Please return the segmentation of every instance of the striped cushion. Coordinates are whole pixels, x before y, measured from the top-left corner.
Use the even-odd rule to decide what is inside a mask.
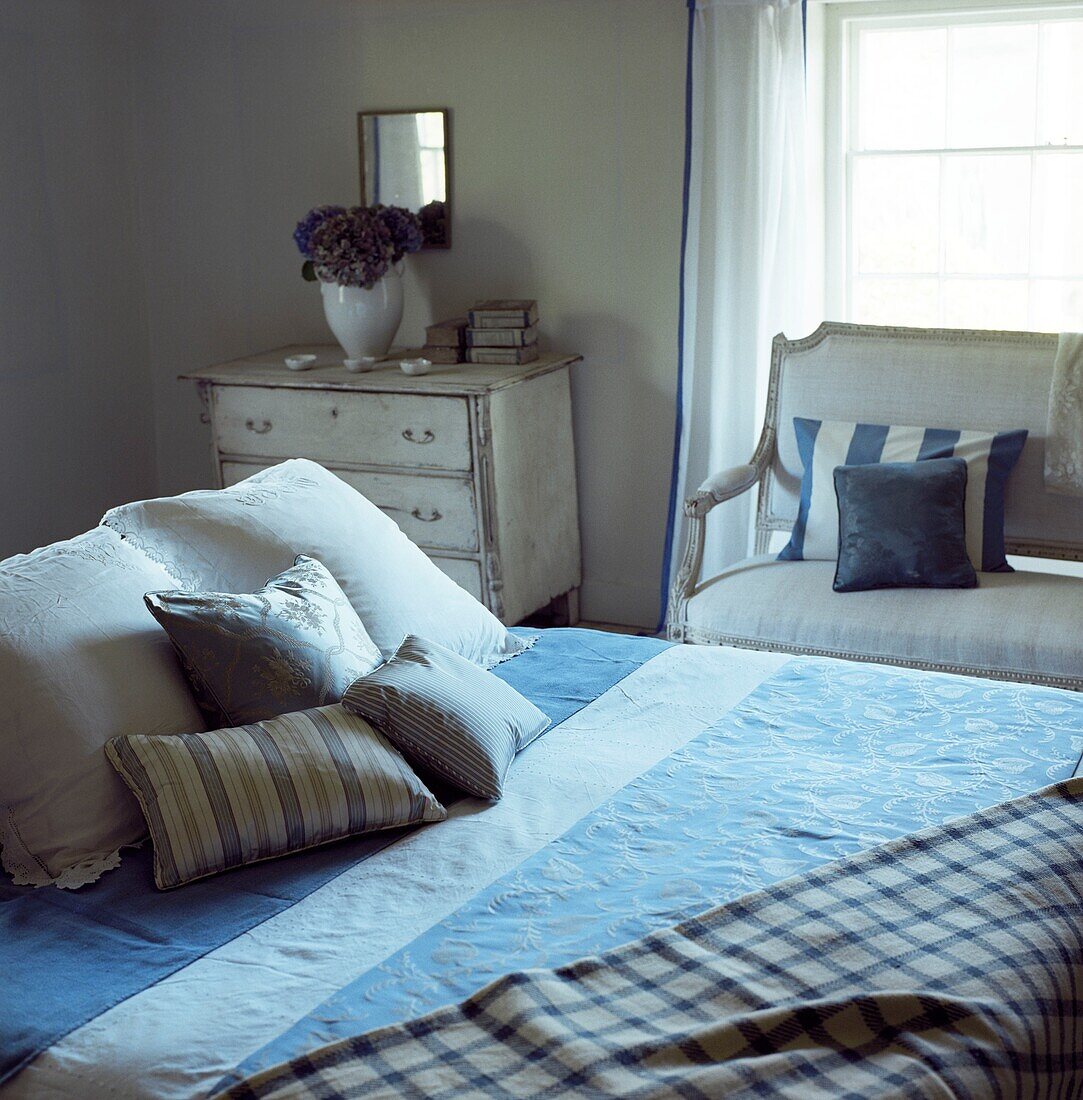
[[[535,739],[549,726],[549,720],[538,708],[503,681],[455,653],[431,641],[408,635],[392,658],[374,672],[355,681],[344,694],[342,705],[372,722],[416,766],[429,769],[462,790],[484,798],[499,799],[508,768],[517,753]]]
[[[305,849],[354,834],[444,819],[447,813],[393,747],[368,724],[338,704],[290,714],[249,725],[198,734],[120,736],[107,743],[105,753],[140,802],[154,844],[154,873],[157,886],[164,890],[238,866]]]
[[[981,432],[793,418],[799,452],[804,466],[798,514],[789,542],[779,555],[780,560],[833,560],[838,558],[839,516],[832,475],[837,466],[889,462],[909,462],[958,456],[967,462],[965,518],[967,550],[974,568],[988,572],[1010,572],[1004,545],[1004,495],[1007,478],[1020,456],[1028,431]]]

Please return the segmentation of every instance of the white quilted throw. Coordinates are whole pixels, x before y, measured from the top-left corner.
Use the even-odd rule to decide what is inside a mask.
[[[1050,491],[1065,494],[1083,496],[1083,333],[1061,333],[1059,339],[1050,394],[1045,459],[1045,487]]]

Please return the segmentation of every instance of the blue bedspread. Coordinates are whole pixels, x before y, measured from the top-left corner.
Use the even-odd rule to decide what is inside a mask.
[[[632,783],[560,837],[391,958],[347,986],[246,1062],[231,1081],[333,1040],[413,1017],[463,998],[508,970],[555,966],[604,950],[786,877],[934,824],[976,811],[1072,775],[1083,749],[1083,695],[1033,687],[801,657],[788,663],[715,726]]]
[[[5,878],[0,889],[0,1083],[37,1054],[75,1028],[292,905],[361,860],[398,839],[402,830],[358,838],[198,882],[164,894],[153,887],[149,846],[126,852],[121,867],[80,891],[16,888]],[[559,724],[669,645],[662,641],[578,630],[544,630],[536,646],[493,672],[523,693]]]

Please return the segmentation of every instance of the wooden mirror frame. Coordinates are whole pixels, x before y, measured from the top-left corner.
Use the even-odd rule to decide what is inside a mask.
[[[358,112],[357,121],[359,167],[361,205],[368,205],[366,197],[365,150],[363,125],[365,118],[374,116],[395,115],[438,114],[443,115],[444,137],[444,158],[446,218],[444,242],[439,244],[423,243],[421,251],[450,250],[452,239],[452,178],[450,108],[422,107],[420,108],[406,108],[367,110]]]

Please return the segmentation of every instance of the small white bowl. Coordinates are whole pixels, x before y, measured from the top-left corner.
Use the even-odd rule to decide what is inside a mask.
[[[415,358],[411,359],[404,359],[399,362],[400,369],[407,375],[423,375],[428,373],[432,366],[432,362],[426,358]]]
[[[299,371],[309,369],[314,365],[317,358],[316,354],[303,354],[286,357],[284,362],[290,370]]]
[[[379,361],[377,357],[370,356],[354,359],[348,358],[343,360],[343,364],[348,371],[355,373],[366,372],[375,369]]]

